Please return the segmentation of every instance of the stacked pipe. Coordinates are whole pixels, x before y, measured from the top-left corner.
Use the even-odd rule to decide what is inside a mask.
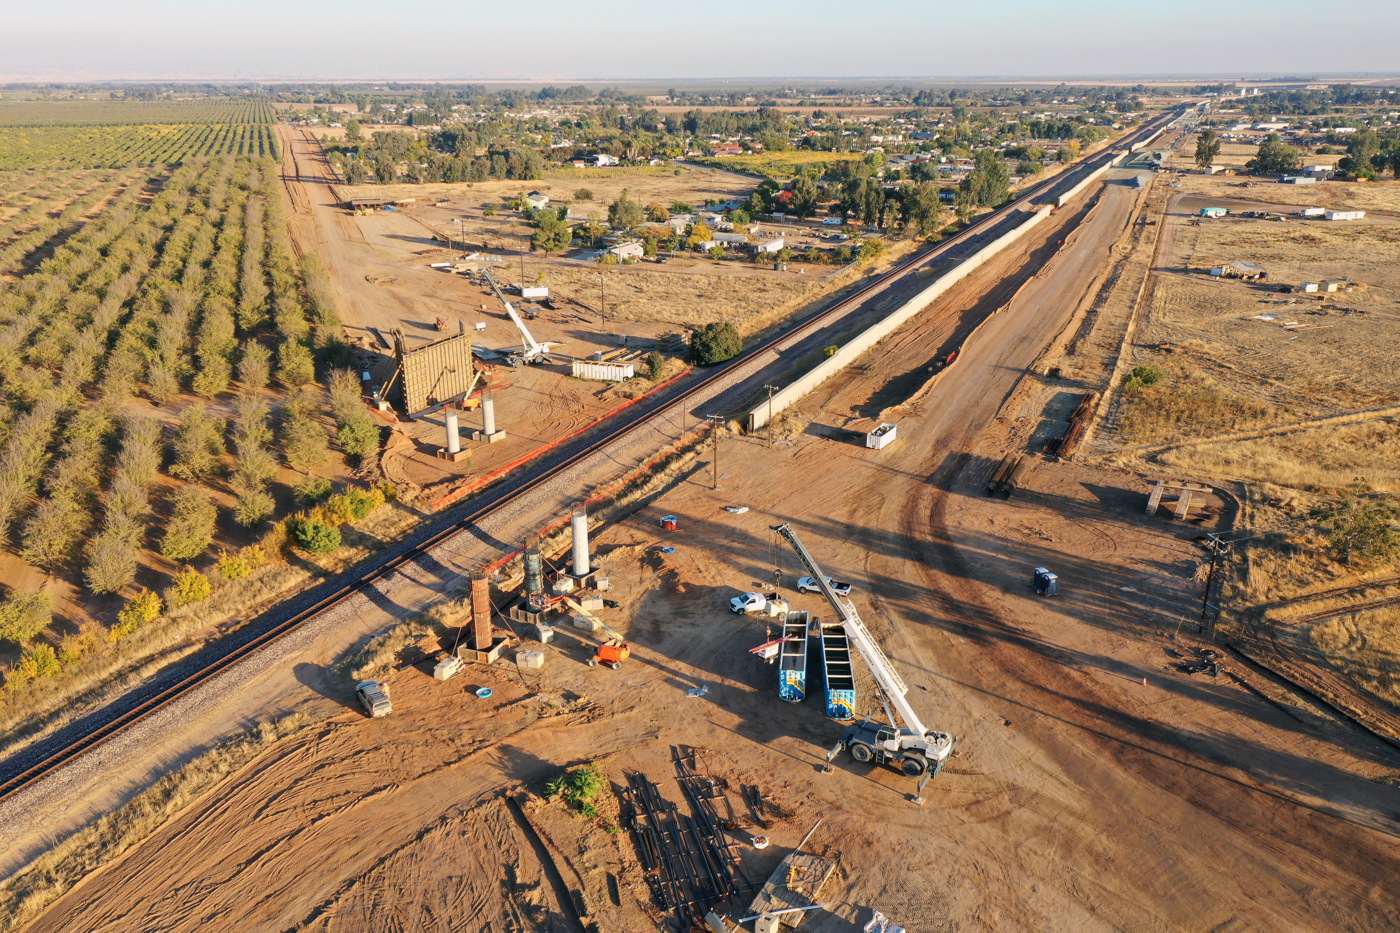
[[[1084,395],[1070,418],[1068,428],[1063,436],[1047,443],[1046,452],[1068,460],[1075,452],[1097,407],[1100,393],[1092,390]]]

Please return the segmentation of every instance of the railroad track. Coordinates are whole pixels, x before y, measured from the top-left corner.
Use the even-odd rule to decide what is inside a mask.
[[[0,768],[0,800],[7,799],[87,752],[127,730],[164,707],[270,645],[318,615],[422,557],[492,513],[502,509],[597,452],[671,410],[793,337],[802,335],[843,314],[933,256],[963,245],[1055,188],[1068,184],[1082,171],[1092,171],[1136,139],[1172,117],[1167,114],[1126,137],[1084,165],[1024,192],[1021,196],[938,245],[914,255],[829,308],[818,311],[711,372],[679,394],[642,409],[632,417],[471,512],[435,528],[430,526],[415,540],[366,566],[311,590],[317,597],[284,618],[272,620],[245,640],[203,661],[201,666],[147,696],[127,698],[135,701],[121,709],[121,698],[107,708],[112,714],[99,723],[100,713],[69,728],[76,732],[61,748],[40,751],[38,761],[24,761],[26,749],[17,754],[18,767]]]

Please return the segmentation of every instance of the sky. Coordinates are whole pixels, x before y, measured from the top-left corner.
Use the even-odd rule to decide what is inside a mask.
[[[1400,72],[1400,4],[1392,0],[1353,0],[1340,8],[1313,0],[1180,0],[1169,4],[1096,0],[964,0],[960,3],[901,0],[696,0],[684,4],[661,0],[493,0],[418,0],[412,4],[370,0],[0,0],[0,80],[321,80],[566,81],[884,77],[1229,76]]]

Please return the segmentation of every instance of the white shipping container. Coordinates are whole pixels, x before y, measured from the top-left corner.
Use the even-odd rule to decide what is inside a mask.
[[[634,364],[606,363],[576,360],[572,364],[572,375],[578,378],[614,382],[627,380],[635,376]]]
[[[868,448],[880,449],[886,446],[896,438],[897,426],[892,423],[882,423],[873,431],[866,434],[866,444]]]
[[[543,286],[536,286],[532,287],[523,287],[521,290],[521,297],[526,299],[543,298],[547,298],[549,293],[547,287]]]

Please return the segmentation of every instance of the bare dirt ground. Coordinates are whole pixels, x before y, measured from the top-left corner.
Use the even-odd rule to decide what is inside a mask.
[[[790,447],[753,438],[722,441],[718,492],[707,473],[686,477],[660,500],[595,536],[595,554],[610,570],[619,609],[606,613],[635,646],[621,672],[586,667],[593,640],[562,628],[541,672],[471,671],[443,684],[416,668],[394,674],[395,716],[371,722],[350,711],[344,674],[311,663],[297,673],[310,707],[333,713],[327,725],[271,750],[153,837],[77,887],[31,926],[36,930],[198,929],[214,916],[222,929],[574,929],[565,900],[602,931],[656,928],[628,838],[528,799],[524,812],[542,840],[539,848],[497,794],[596,759],[616,786],[636,767],[685,808],[671,776],[671,745],[703,746],[736,811],[738,784],[759,784],[796,812],[796,822],[773,828],[771,849],[745,851],[744,877],[760,881],[819,816],[825,820],[814,842],[842,850],[842,866],[804,930],[848,930],[876,908],[917,930],[1393,930],[1400,755],[1283,686],[1231,661],[1219,676],[1187,675],[1175,667],[1199,646],[1180,619],[1199,606],[1197,533],[1231,523],[1231,499],[1216,498],[1210,525],[1184,525],[1141,514],[1145,485],[1129,471],[1043,462],[1014,500],[989,499],[980,489],[995,459],[1035,437],[1050,388],[1021,376],[1066,326],[1085,284],[1078,254],[1114,244],[1134,198],[1116,198],[1076,235],[1082,239],[989,318],[952,367],[899,416],[900,439],[884,451],[867,450],[838,428],[904,373],[936,355],[948,331],[915,322],[883,343],[884,379],[854,366],[800,409]],[[915,807],[906,778],[840,759],[833,775],[818,773],[823,749],[839,731],[811,702],[789,706],[776,700],[775,673],[746,652],[765,637],[763,622],[728,614],[724,601],[797,566],[767,528],[791,520],[828,573],[856,581],[854,601],[911,686],[913,703],[932,725],[961,735],[960,754]],[[1062,595],[1047,602],[1029,592],[1030,569],[1040,564],[1061,573]],[[969,294],[999,281],[990,266],[967,283]],[[797,608],[828,612],[818,598],[788,592]],[[679,531],[662,533],[657,515],[679,515]],[[694,699],[684,689],[704,683],[710,692]]]

